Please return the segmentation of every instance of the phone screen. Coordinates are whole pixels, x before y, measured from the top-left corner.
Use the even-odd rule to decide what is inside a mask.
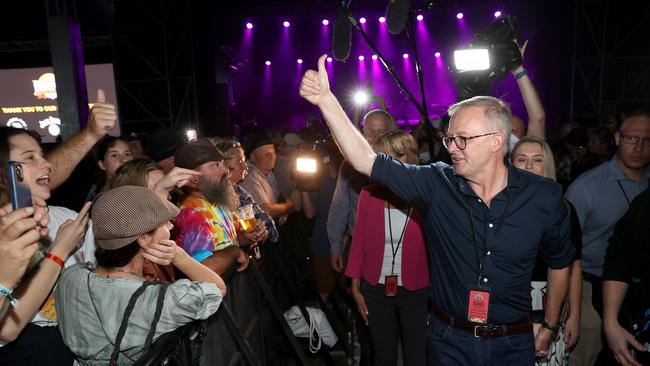
[[[7,173],[9,193],[11,197],[12,209],[15,210],[20,208],[32,206],[32,199],[30,189],[24,181],[25,179],[25,175],[21,162],[9,161],[8,164]]]

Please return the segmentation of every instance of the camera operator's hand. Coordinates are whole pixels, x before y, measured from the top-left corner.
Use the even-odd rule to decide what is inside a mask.
[[[324,96],[330,93],[330,90],[328,78],[328,74],[325,67],[325,60],[327,57],[326,53],[318,59],[318,72],[311,70],[306,71],[302,79],[299,90],[299,94],[309,102],[314,105],[318,105]]]

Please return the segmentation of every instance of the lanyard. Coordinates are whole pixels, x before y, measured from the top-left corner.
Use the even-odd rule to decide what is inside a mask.
[[[469,216],[471,225],[473,241],[474,241],[476,254],[478,263],[478,286],[480,286],[480,281],[483,274],[483,263],[485,256],[485,249],[482,256],[480,253],[480,249],[475,233],[475,228],[473,218],[473,213],[471,204],[469,196],[467,200],[469,211]],[[500,219],[494,234],[492,238],[493,241],[497,238],[508,211],[511,201],[511,195],[507,193],[507,201],[505,209]]]
[[[629,198],[624,189],[621,183],[620,184],[620,180],[617,180],[618,185],[626,200],[628,204],[628,208],[631,203]]]
[[[395,274],[394,273],[395,260],[397,252],[403,240],[405,233],[406,228],[411,214],[412,208],[409,207],[406,219],[399,239],[396,248],[393,240],[392,228],[391,213],[391,205],[387,201],[388,209],[389,232],[392,252],[392,256],[391,275]]]

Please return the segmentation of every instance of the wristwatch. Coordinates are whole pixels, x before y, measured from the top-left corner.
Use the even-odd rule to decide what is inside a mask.
[[[553,326],[552,326],[547,322],[546,318],[544,318],[541,323],[542,327],[552,331],[556,333],[559,329],[559,322],[557,325]]]

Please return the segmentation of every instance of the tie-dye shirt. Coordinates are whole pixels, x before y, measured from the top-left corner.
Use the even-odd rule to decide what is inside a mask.
[[[238,245],[237,238],[237,234],[232,212],[219,206],[215,206],[211,204],[206,200],[195,196],[190,196],[182,203],[180,211],[175,221],[175,225],[177,232],[175,240],[177,244],[185,250],[191,257],[200,262],[213,255],[214,251],[221,250],[232,245]]]

